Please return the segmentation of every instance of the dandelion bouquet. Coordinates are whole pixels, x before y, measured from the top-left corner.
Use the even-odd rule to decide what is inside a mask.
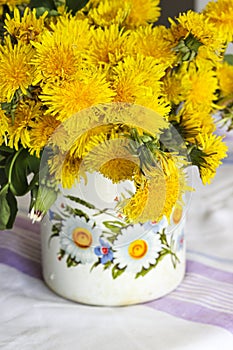
[[[190,165],[196,166],[204,184],[211,181],[227,150],[222,138],[215,133],[217,121],[212,117],[217,110],[223,122],[232,127],[233,62],[230,56],[224,56],[227,46],[233,39],[232,13],[233,0],[220,0],[209,3],[201,14],[190,11],[170,20],[170,28],[155,25],[160,13],[159,0],[133,0],[121,1],[115,0],[63,1],[47,0],[43,1],[1,0],[0,4],[1,26],[0,61],[0,229],[12,228],[17,212],[17,197],[31,192],[30,212],[34,220],[40,219],[55,200],[57,182],[68,189],[88,172],[98,171],[115,184],[128,179],[135,184],[136,192],[118,204],[118,210],[131,222],[159,221],[164,215],[169,217],[174,206],[181,206],[183,193],[187,190],[185,170]],[[52,143],[57,152],[48,163],[48,172],[53,181],[39,181],[42,154],[47,145]],[[98,125],[82,117],[82,111],[94,106],[93,119],[101,121]],[[143,108],[152,112],[152,127],[143,120]],[[126,117],[123,111],[129,106],[139,106],[135,114],[129,109],[130,117]],[[161,203],[161,188],[164,188],[163,209],[159,214],[157,208]],[[72,139],[75,127],[84,131]],[[100,157],[104,151],[112,156],[108,159]],[[77,115],[74,124],[70,124],[72,115]],[[117,140],[116,146],[111,147],[109,142]],[[174,137],[173,129],[183,140]],[[71,148],[68,141],[71,137],[73,142]],[[107,114],[105,106],[110,106]],[[183,154],[184,147],[187,157]]]

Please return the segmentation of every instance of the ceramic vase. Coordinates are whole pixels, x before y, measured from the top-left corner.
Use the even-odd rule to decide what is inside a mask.
[[[116,185],[98,173],[88,175],[88,185],[83,182],[69,190],[62,190],[56,201],[43,221],[41,228],[43,276],[46,283],[52,290],[63,297],[77,302],[91,305],[114,306],[127,305],[141,303],[159,298],[171,292],[181,283],[185,272],[184,211],[179,207],[174,207],[170,220],[163,218],[158,222],[151,222],[131,224],[116,210],[119,197],[126,188],[130,186],[130,182]]]

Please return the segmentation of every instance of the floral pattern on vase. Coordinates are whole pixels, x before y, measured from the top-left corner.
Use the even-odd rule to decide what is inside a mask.
[[[49,213],[52,226],[52,234],[49,240],[58,238],[60,249],[58,253],[58,260],[65,260],[67,267],[79,268],[79,265],[85,265],[90,264],[90,272],[102,264],[104,270],[111,270],[112,279],[115,279],[124,273],[131,273],[136,278],[144,276],[157,266],[163,258],[167,255],[171,257],[171,262],[175,269],[179,261],[177,254],[182,247],[183,241],[181,237],[183,234],[183,228],[168,231],[168,221],[164,217],[159,223],[151,222],[132,224],[126,222],[124,218],[115,211],[111,209],[98,209],[92,204],[78,197],[68,196],[69,204],[60,203],[59,205],[52,207]]]

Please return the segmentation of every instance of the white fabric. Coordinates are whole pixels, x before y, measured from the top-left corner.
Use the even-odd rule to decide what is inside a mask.
[[[42,281],[33,278],[21,273],[10,267],[2,265],[0,266],[1,282],[0,301],[1,305],[0,322],[0,349],[5,350],[13,350],[17,349],[24,350],[70,350],[74,349],[83,350],[99,349],[104,350],[137,350],[152,350],[156,349],[171,350],[217,350],[221,349],[232,350],[233,346],[233,335],[218,327],[201,324],[183,320],[159,311],[154,310],[143,305],[119,308],[94,307],[84,306],[64,300],[49,291]]]

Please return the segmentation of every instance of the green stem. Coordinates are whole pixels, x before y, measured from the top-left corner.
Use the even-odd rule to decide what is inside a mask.
[[[16,160],[20,153],[22,152],[23,148],[22,148],[16,152],[11,162],[9,170],[8,180],[8,184],[10,187],[12,178],[13,167]]]
[[[6,184],[1,188],[0,193],[0,197],[3,191],[4,193],[5,188],[8,188],[9,187],[9,183]]]

